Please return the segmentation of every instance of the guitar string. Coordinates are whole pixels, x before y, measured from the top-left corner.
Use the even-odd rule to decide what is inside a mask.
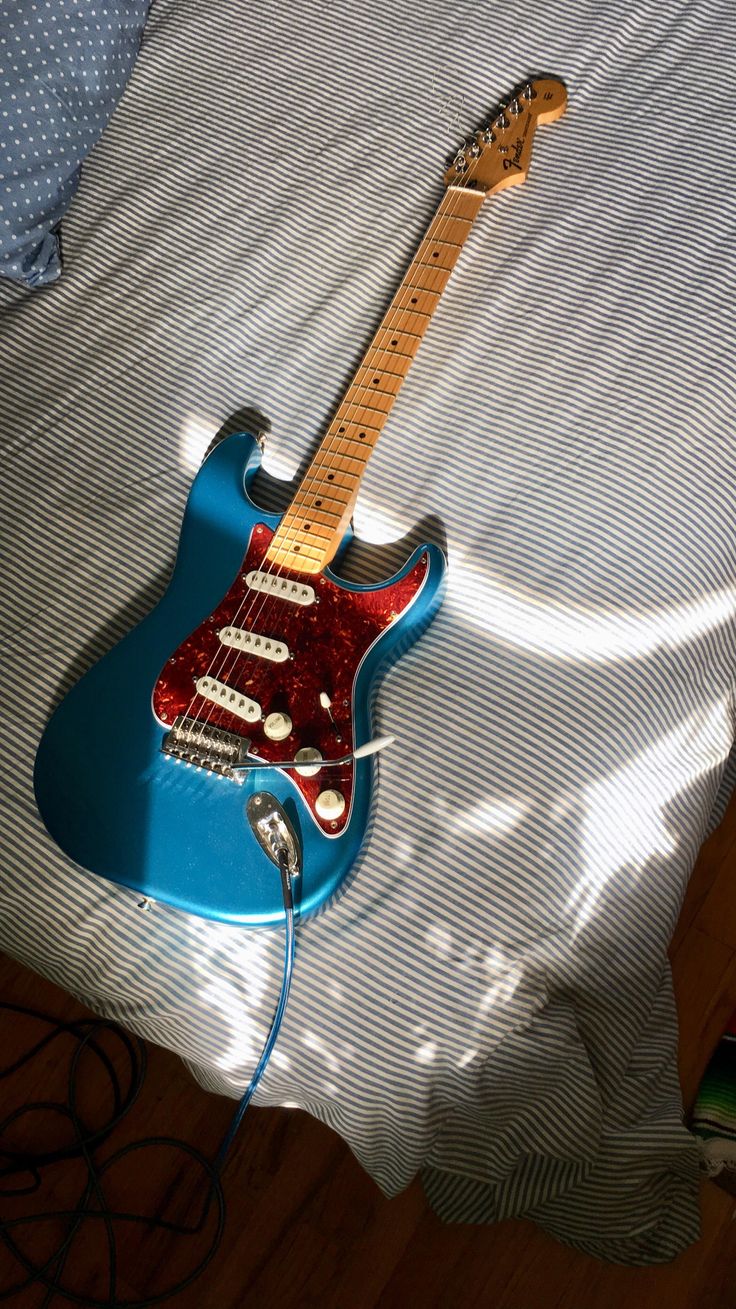
[[[345,444],[338,439],[341,435],[337,425],[342,421],[341,417],[336,416],[331,425],[332,431],[328,443],[317,452],[327,455],[327,460],[319,472],[306,475],[289,507],[291,509],[296,498],[306,492],[307,496],[315,481],[319,487],[329,475],[327,469],[333,472],[344,471],[335,464],[331,466],[329,459],[336,454],[342,458],[346,457],[341,448]],[[245,656],[245,652],[241,652],[224,647],[224,654],[222,647],[215,651],[207,670],[202,676],[219,680],[223,676],[233,677],[239,661]],[[272,601],[277,598],[264,592],[260,606],[255,613],[258,593],[248,595],[244,595],[235,613],[229,622],[229,626],[235,626],[239,620],[250,621],[253,626],[264,617],[269,599]],[[418,262],[424,246],[434,240],[442,240],[441,232],[448,230],[445,221],[461,217],[460,208],[454,209],[450,206],[443,214],[433,216],[412,260],[412,263]],[[401,333],[403,329],[392,321],[395,315],[423,312],[419,310],[413,310],[407,305],[391,305],[388,310],[383,321],[376,332],[376,338],[385,331]],[[269,570],[269,576],[282,577],[287,562],[282,557],[289,552],[287,548],[290,542],[293,543],[300,534],[300,525],[297,517],[289,533],[288,531],[280,548],[282,562],[275,572]],[[201,743],[204,736],[206,727],[210,724],[216,709],[220,711],[216,725],[220,725],[222,721],[222,714],[229,714],[227,706],[211,700],[206,716],[196,719],[201,725],[197,743]],[[348,405],[344,415],[344,426],[350,425],[355,420],[350,417],[350,412],[365,407],[365,398],[356,399]],[[469,171],[462,179],[465,184],[461,190],[461,196],[467,190],[476,195],[467,185],[479,163],[479,157],[474,159]],[[362,391],[371,394],[371,389],[367,382],[353,384],[356,393]],[[399,291],[428,290],[434,294],[429,288],[421,288],[410,283],[401,287]],[[263,571],[272,542],[269,542],[259,566],[259,571]],[[454,264],[449,270],[445,283],[440,289],[432,313],[438,302],[454,268]],[[185,715],[189,716],[199,693],[194,692]],[[370,371],[367,362],[362,362],[358,369],[358,373]],[[222,655],[219,668],[216,673],[212,671],[218,654]],[[319,573],[303,574],[304,579],[321,577],[322,569]],[[248,611],[243,617],[243,610],[248,599],[252,602]],[[230,668],[226,671],[229,655],[234,655]],[[382,349],[385,353],[386,347],[379,347],[376,340],[373,349]],[[308,581],[302,580],[301,585],[309,584]],[[379,367],[375,371],[382,371]],[[293,572],[299,571],[293,568]],[[499,112],[504,113],[503,109]]]
[[[291,510],[298,495],[308,497],[316,482],[320,488],[331,472],[342,472],[343,468],[330,462],[331,458],[345,458],[339,425],[348,426],[354,421],[354,411],[361,409],[366,403],[362,397],[351,402],[341,415],[342,405],[338,408],[337,414],[330,426],[330,437],[326,445],[318,450],[316,457],[321,453],[327,457],[318,473],[307,473],[289,507]],[[268,607],[273,610],[276,597],[264,592],[260,598],[258,592],[246,591],[228,625],[233,628],[239,621],[249,623],[248,630],[255,629],[256,624],[264,619],[269,599],[273,602]],[[214,652],[207,670],[202,676],[217,680],[234,676],[239,661],[246,653],[221,646]],[[412,263],[416,262],[424,245],[430,238],[441,239],[438,234],[446,217],[458,217],[458,212],[449,211],[439,217],[434,216],[413,257]],[[295,516],[296,520],[280,547],[282,561],[275,571],[269,571],[269,576],[283,577],[286,566],[284,555],[289,553],[288,545],[294,543],[299,533],[299,519]],[[197,743],[203,740],[206,728],[211,722],[216,710],[220,710],[216,726],[222,722],[222,714],[228,715],[227,705],[211,701],[206,714],[196,719],[201,725]],[[400,315],[413,311],[406,305],[390,307],[377,331],[375,340],[385,331],[401,332],[401,328],[388,322],[396,312]],[[304,574],[300,585],[308,585],[312,579],[316,584],[323,570],[318,573]],[[370,395],[370,387],[364,382],[350,386],[357,395],[367,390]],[[267,546],[259,565],[259,571],[263,571],[272,541]],[[185,716],[189,716],[199,693],[195,692],[192,696]],[[368,363],[362,362],[357,371],[357,376],[368,371]],[[400,289],[405,292],[416,288],[409,284]],[[243,610],[248,599],[252,602],[244,616]],[[222,655],[219,667],[214,670],[218,654]],[[229,654],[234,656],[228,669]],[[435,222],[438,230],[433,232]],[[380,348],[375,343],[374,350]],[[256,612],[259,598],[261,602]]]
[[[357,393],[363,392],[364,396],[351,401],[342,415],[340,406],[335,417],[330,425],[329,440],[324,446],[320,446],[310,467],[314,466],[317,458],[322,455],[327,457],[313,473],[309,469],[285,513],[293,512],[297,497],[307,499],[316,484],[318,490],[328,478],[330,473],[346,471],[340,466],[330,463],[331,458],[358,458],[346,454],[338,425],[345,427],[352,425],[359,426],[351,412],[366,407],[366,398],[372,394],[372,387],[367,382],[354,381],[349,388]],[[250,622],[255,635],[255,625],[265,617],[267,607],[273,610],[273,603],[269,605],[269,600],[273,601],[278,598],[267,592],[262,594],[260,606],[256,609],[258,602],[258,592],[245,593],[234,615],[229,621],[228,625],[233,627],[240,621]],[[208,669],[202,676],[219,680],[223,676],[232,678],[240,662],[248,652],[221,646],[212,656]],[[443,239],[442,232],[446,230],[453,219],[462,218],[460,208],[452,209],[452,199],[446,211],[438,215],[434,215],[412,258],[412,264],[425,262],[420,259],[426,245]],[[411,299],[409,305],[390,305],[366,354],[369,355],[380,350],[385,354],[387,347],[379,344],[379,339],[385,333],[396,333],[400,335],[407,330],[393,322],[393,318],[397,315],[423,312],[410,309]],[[302,532],[302,523],[306,516],[302,513],[300,518],[297,511],[294,515],[292,524],[278,547],[282,560],[275,571],[269,570],[268,575],[282,578],[287,565],[284,556],[295,552],[289,547],[295,543]],[[210,723],[216,710],[220,710],[217,725],[221,724],[223,712],[227,716],[230,712],[226,706],[211,700],[206,716],[197,720],[201,725],[198,742],[203,739],[205,730]],[[455,266],[454,262],[448,271],[438,266],[438,271],[447,271],[448,275],[438,293],[430,288],[419,287],[409,283],[400,287],[398,293],[414,290],[438,295],[432,310],[433,314]],[[459,191],[459,198],[467,192],[471,194],[482,194],[467,186],[479,164],[481,156],[471,157],[470,167],[462,177],[462,185]],[[358,368],[356,377],[372,372],[385,373],[389,376],[401,376],[401,374],[391,374],[384,368],[377,366],[370,368],[365,355]],[[258,567],[258,571],[263,571],[275,538],[283,521],[283,517],[268,545]],[[323,575],[323,568],[316,573],[304,573],[298,585],[310,585],[309,578],[316,580]],[[493,119],[491,128],[498,123],[499,117],[506,119],[506,106],[500,106]],[[194,692],[185,715],[189,716],[199,693]],[[393,398],[378,432],[379,436],[393,404]],[[218,671],[214,673],[213,668],[217,660],[217,654],[222,655]],[[244,615],[242,614],[248,599],[252,600],[250,607]],[[529,103],[534,92],[526,98],[527,102],[526,109],[530,112]],[[230,667],[226,671],[226,666],[232,656]],[[290,572],[298,572],[298,569],[292,568]],[[367,464],[370,454],[363,462]],[[393,394],[397,396],[399,387]],[[475,215],[468,221],[473,222]],[[448,191],[453,187],[451,182]],[[431,267],[430,263],[423,266]]]
[[[218,653],[222,654],[222,650],[216,651],[211,660],[208,670],[203,676],[212,676],[215,680],[219,680],[219,675],[225,673],[225,668],[230,656],[233,656],[231,666],[226,675],[231,676],[235,673],[239,659],[245,657],[246,652],[242,652],[226,647],[217,676],[212,671]],[[460,216],[457,210],[448,209],[446,213],[440,215],[439,220],[433,218],[420,244],[412,262],[416,261],[425,243],[443,239],[439,234],[445,218],[452,219]],[[283,557],[285,553],[295,553],[287,549],[289,542],[293,543],[299,535],[301,530],[299,518],[295,515],[291,531],[287,531],[284,539],[279,548],[282,558],[282,562],[275,572],[269,571],[269,576],[281,577],[286,566],[286,562]],[[236,624],[241,616],[247,597],[252,601],[249,612],[244,617],[251,617],[254,624],[265,614],[266,606],[269,599],[275,598],[264,592],[264,598],[257,613],[254,614],[255,606],[255,596],[244,596],[235,614],[230,620],[230,626]],[[210,707],[205,718],[197,720],[202,723],[199,740],[203,739],[205,728],[210,722],[216,709],[220,709],[219,725],[222,713],[228,714],[227,706],[214,701],[210,701]],[[332,445],[341,434],[337,426],[340,418],[336,417],[331,425],[333,430],[329,443],[317,453],[330,454]],[[297,490],[297,495],[302,496],[316,480],[319,487],[320,483],[319,474],[308,474]],[[506,119],[506,106],[499,106],[492,125],[499,125],[499,115],[502,120],[500,126],[504,128],[510,125]],[[349,425],[352,421],[349,416],[350,409],[365,407],[365,399],[356,400],[349,405],[345,415],[345,425]],[[464,177],[462,191],[470,190],[467,184],[472,179],[472,174],[478,166],[479,156],[476,156],[467,177]],[[522,91],[522,98],[527,100],[527,112],[529,112],[529,103],[535,94],[531,84]],[[391,306],[385,318],[389,318],[392,313],[402,313],[411,312],[407,306]],[[376,338],[384,330],[401,332],[402,329],[396,326],[389,326],[388,322],[383,322],[377,331]],[[364,391],[371,395],[371,388],[365,383],[353,383],[356,391]],[[260,571],[262,571],[273,543],[273,538],[267,547],[261,562]],[[359,366],[358,373],[368,371],[368,365],[364,362]],[[190,712],[198,693],[194,693],[187,711],[187,716]],[[351,458],[338,449],[343,444],[337,439],[338,452],[345,458]],[[321,576],[323,569],[319,573],[305,574],[306,577],[317,577]],[[406,289],[416,289],[421,290],[430,288],[416,288],[410,283]],[[376,342],[374,349],[381,349],[385,352],[386,346],[380,347]],[[439,291],[438,302],[444,289],[444,285]],[[445,285],[454,267],[449,270]],[[293,508],[294,500],[292,501],[287,513]],[[437,221],[437,231],[433,230],[433,225]],[[332,471],[344,471],[335,466]],[[322,472],[322,478],[326,477],[324,466]],[[330,467],[329,460],[325,467]],[[379,372],[387,370],[375,369]],[[291,572],[298,572],[296,568]],[[367,459],[363,462],[367,464]],[[390,412],[390,408],[386,412]],[[278,533],[278,529],[274,535]]]
[[[312,473],[308,470],[287,511],[292,510],[297,496],[307,498],[316,485],[318,490],[332,473],[347,471],[336,464],[329,462],[331,458],[358,458],[344,453],[344,442],[340,440],[342,433],[339,426],[362,426],[355,421],[354,411],[366,407],[366,397],[374,393],[368,382],[353,382],[350,387],[357,395],[362,391],[366,395],[351,401],[341,414],[342,404],[338,409],[337,414],[330,425],[329,441],[318,450],[315,459],[321,454],[327,456],[318,470]],[[274,610],[274,602],[280,597],[264,592],[261,597],[252,591],[244,595],[234,615],[229,619],[228,626],[235,627],[239,621],[251,623],[248,630],[255,630],[255,626],[265,618],[266,608]],[[248,652],[221,646],[213,655],[207,670],[202,676],[217,680],[234,677],[239,661],[248,656]],[[443,239],[439,232],[447,230],[449,225],[444,221],[462,217],[458,209],[449,208],[444,212],[433,217],[427,230],[422,238],[412,259],[412,263],[419,262],[425,245]],[[408,331],[390,320],[396,315],[419,313],[424,311],[413,309],[408,305],[391,305],[376,332],[372,346],[368,348],[367,354],[381,350],[385,353],[387,347],[378,344],[378,338],[385,333],[400,333]],[[296,515],[293,523],[278,548],[283,560],[276,571],[269,570],[268,575],[282,578],[287,565],[284,556],[295,552],[288,547],[295,543],[301,532],[300,522],[307,517],[302,513],[301,519]],[[201,726],[197,744],[202,741],[206,727],[210,724],[216,710],[221,710],[216,725],[221,725],[223,714],[228,715],[229,711],[226,704],[211,701],[206,715],[197,719]],[[425,291],[438,295],[432,313],[441,298],[444,286],[438,291],[408,283],[400,288],[400,292]],[[389,376],[401,376],[401,374],[390,374],[388,370],[377,365],[371,368],[364,357],[357,371],[357,375],[382,371]],[[322,568],[318,573],[304,573],[296,585],[309,585],[312,578],[316,584],[323,572]],[[274,538],[266,548],[257,570],[262,571]],[[189,715],[199,693],[194,693],[187,710]],[[449,270],[437,269],[441,272],[448,271],[445,286],[454,268],[454,263]],[[213,671],[218,653],[222,655],[217,671]],[[249,598],[252,602],[249,609],[243,616],[243,610]],[[256,613],[256,607],[259,597],[261,604]],[[279,638],[270,638],[277,643]],[[299,570],[291,568],[292,573]],[[226,667],[230,659],[230,668]],[[363,462],[367,465],[367,457]]]
[[[495,139],[493,132],[494,127],[498,127],[498,130],[506,130],[511,124],[511,119],[507,118],[507,113],[511,113],[513,119],[518,119],[524,109],[531,116],[531,100],[537,97],[537,92],[534,81],[530,80],[524,86],[514,93],[507,99],[499,102],[492,119],[488,121],[488,129],[491,133],[491,144]],[[432,218],[428,227],[418,246],[411,263],[417,261],[423,246],[427,243],[431,244],[434,241],[442,241],[443,237],[439,235],[439,231],[433,231],[433,225],[436,221],[440,228],[446,219],[451,220],[464,217],[457,210],[453,212],[449,210],[439,215],[435,214]],[[485,192],[481,190],[476,191],[467,184],[471,181],[474,173],[480,165],[481,159],[480,153],[476,156],[471,156],[471,162],[466,176],[464,176],[462,188],[454,188],[459,189],[464,193],[476,195],[485,195]],[[310,485],[316,482],[318,487],[324,479],[324,472],[310,474],[309,468],[302,482],[299,486],[286,512],[287,513],[293,508],[294,502]],[[408,290],[426,291],[432,294],[437,294],[437,300],[431,312],[428,316],[431,317],[441,298],[447,283],[454,269],[454,263],[450,268],[446,270],[440,268],[441,271],[446,271],[448,275],[443,285],[436,292],[430,288],[415,287],[409,284],[403,289]],[[407,305],[397,306],[390,305],[384,318],[387,319],[391,313],[423,313],[419,310],[411,310]],[[383,321],[377,330],[375,336],[377,337],[382,332],[398,332],[399,334],[406,329],[394,326],[390,326]],[[299,521],[295,520],[291,532],[286,534],[285,541],[291,540],[293,542],[298,537],[300,530]],[[369,369],[368,364],[362,361],[357,371],[358,375],[361,371],[369,372],[378,371],[388,372],[380,367],[373,369]],[[352,391],[353,387],[365,391],[370,395],[372,392],[370,386],[365,383],[353,383],[350,388]],[[349,409],[366,407],[365,400],[357,400],[350,403]],[[373,350],[382,350],[385,354],[386,346],[380,346],[376,343],[372,342],[366,354],[370,353]],[[378,430],[380,436],[384,424],[388,417],[393,406],[393,398],[392,403],[385,412],[384,422]],[[340,436],[342,429],[334,430],[329,441],[333,441]],[[324,447],[320,447],[317,452],[318,456],[323,450],[326,454],[331,448],[331,444],[327,443]],[[261,567],[266,560],[272,543],[270,543],[266,550],[260,565]],[[281,576],[281,570],[288,565],[283,562],[275,576]],[[340,420],[336,417],[330,426],[334,429]],[[471,227],[477,215],[477,210],[469,220]],[[353,421],[346,415],[344,422],[347,426]],[[460,245],[460,250],[456,259],[458,258],[465,240],[469,233],[468,232]],[[341,457],[352,458],[358,456],[343,455],[337,450]],[[239,614],[246,597],[244,596],[238,611]],[[447,191],[453,190],[453,184],[448,184]],[[286,548],[286,545],[281,545],[280,548],[282,554]],[[510,110],[510,106],[516,104],[518,107],[514,110]],[[310,575],[316,577],[321,575],[322,569],[320,572]],[[356,424],[356,426],[371,426],[368,424]],[[478,133],[477,133],[470,138],[474,141]],[[266,595],[266,601],[270,598],[278,598]],[[291,571],[298,572],[298,568],[293,568]],[[337,442],[338,448],[341,443],[338,438]],[[456,156],[463,147],[459,147]],[[389,376],[396,376],[400,374],[389,374]],[[398,390],[394,394],[394,399],[398,394]],[[339,469],[333,469],[333,471],[343,471]],[[431,267],[431,264],[427,264],[426,267]],[[368,459],[363,462],[367,465]],[[449,244],[455,244],[457,243],[447,242]],[[293,553],[293,551],[287,551],[287,553]],[[420,344],[422,338],[420,335]],[[260,611],[256,618],[260,615]],[[407,374],[409,370],[407,367]]]

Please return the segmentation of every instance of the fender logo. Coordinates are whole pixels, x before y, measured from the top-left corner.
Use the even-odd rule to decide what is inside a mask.
[[[524,142],[522,137],[518,137],[514,144],[514,153],[512,158],[507,157],[503,159],[503,168],[507,171],[511,166],[521,170],[521,156]]]

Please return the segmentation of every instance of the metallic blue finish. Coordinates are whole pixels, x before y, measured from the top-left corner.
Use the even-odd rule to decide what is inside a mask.
[[[241,785],[201,769],[177,764],[159,751],[164,731],[151,710],[151,694],[157,676],[172,651],[216,608],[237,573],[256,522],[278,526],[279,516],[264,514],[247,494],[260,462],[260,450],[250,433],[236,433],[220,443],[205,461],[192,486],[185,513],[176,565],[167,591],[152,612],[80,680],[55,711],[44,732],[36,759],[34,782],[39,811],[53,839],[79,865],[148,896],[205,917],[257,926],[284,922],[279,874],[251,833],[245,814],[246,799],[255,790],[270,790],[285,806],[303,844],[303,874],[294,887],[299,915],[317,912],[342,886],[360,850],[369,820],[375,761],[370,757],[356,762],[356,795],[348,825],[338,837],[328,837],[318,830],[288,772],[272,768],[252,771]],[[426,581],[412,605],[381,635],[364,660],[355,682],[354,721],[356,745],[371,737],[370,706],[379,671],[403,652],[429,624],[441,601],[447,564],[440,548],[429,544],[416,550],[396,577],[402,577],[425,551],[430,558]],[[328,569],[327,574],[346,591],[375,590],[342,581]]]

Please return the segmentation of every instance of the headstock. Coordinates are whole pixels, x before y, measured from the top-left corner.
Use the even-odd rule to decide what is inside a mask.
[[[499,106],[493,118],[460,148],[444,177],[445,185],[493,193],[525,181],[531,157],[533,137],[537,124],[553,121],[564,113],[567,102],[566,88],[558,78],[532,78]]]

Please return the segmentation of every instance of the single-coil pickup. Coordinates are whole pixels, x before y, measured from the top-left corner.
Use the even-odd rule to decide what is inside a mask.
[[[209,676],[204,676],[197,679],[195,684],[197,692],[204,698],[220,706],[235,716],[250,722],[261,719],[262,714],[260,705],[227,684]]]
[[[253,570],[246,575],[247,585],[253,590],[270,594],[278,598],[300,605],[309,605],[315,602],[315,592],[311,586],[259,570]]]
[[[221,629],[218,634],[220,642],[224,645],[264,659],[279,662],[289,659],[289,653],[288,646],[282,641],[264,637],[240,628],[229,627]]]

